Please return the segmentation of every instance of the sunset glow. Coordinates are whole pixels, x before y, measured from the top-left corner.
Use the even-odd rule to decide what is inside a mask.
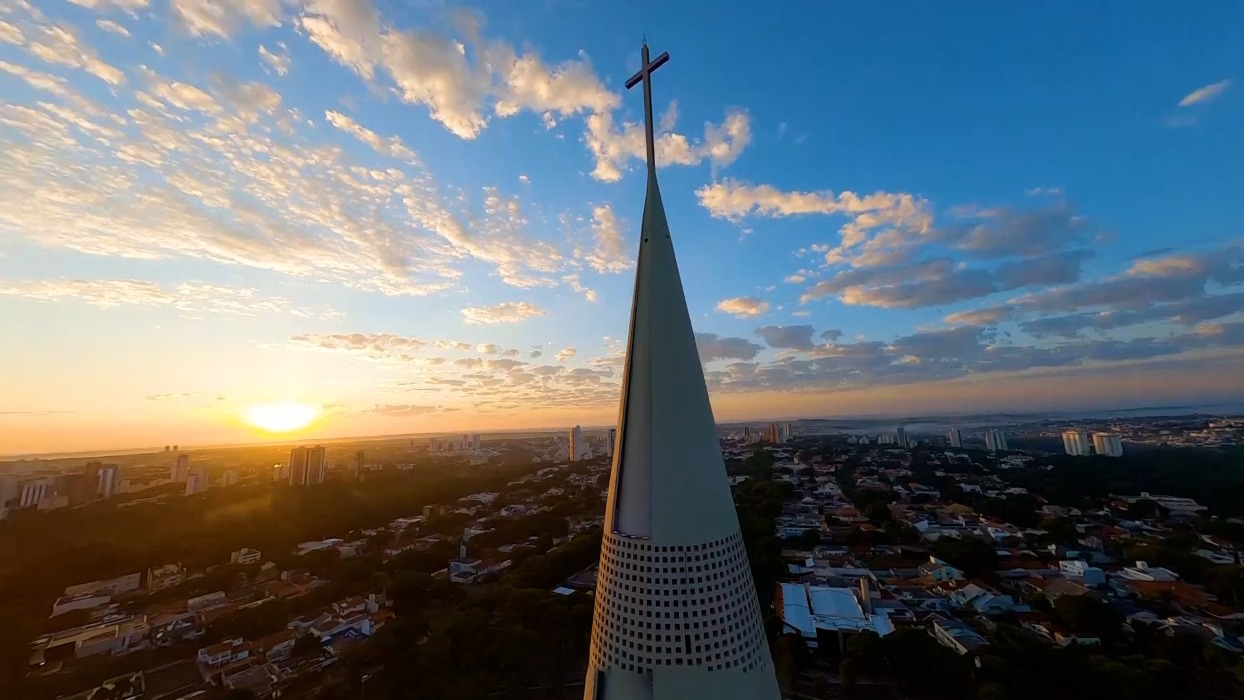
[[[248,408],[246,414],[246,419],[249,424],[271,433],[284,433],[307,427],[315,418],[318,413],[318,408],[309,405],[291,401],[255,405]]]

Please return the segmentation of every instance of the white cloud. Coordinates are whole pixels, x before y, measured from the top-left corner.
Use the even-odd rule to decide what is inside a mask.
[[[385,138],[362,126],[348,116],[336,111],[329,110],[325,112],[325,119],[334,127],[353,136],[371,147],[380,154],[405,160],[409,162],[417,162],[416,154],[404,145],[400,138],[396,136]]]
[[[131,36],[130,32],[122,25],[110,19],[98,19],[95,24],[102,30],[127,38]]]
[[[37,33],[30,37],[27,49],[33,55],[47,62],[82,70],[91,74],[112,86],[119,86],[125,82],[125,76],[121,71],[100,59],[93,49],[82,41],[74,28],[68,25],[46,25],[37,27]]]
[[[489,41],[478,37],[477,27],[467,28],[462,38],[420,29],[399,29],[383,24],[373,5],[368,1],[311,0],[297,22],[311,40],[331,57],[369,81],[388,76],[402,101],[427,107],[432,118],[463,139],[475,138],[486,126],[491,116],[510,117],[524,111],[561,116],[612,108],[619,103],[619,97],[605,89],[595,75],[585,54],[549,67],[536,54],[520,54],[510,45],[501,41]]]
[[[672,165],[696,165],[707,161],[716,169],[731,164],[750,142],[750,118],[746,111],[739,109],[728,110],[721,125],[705,124],[704,138],[693,140],[673,131],[678,116],[677,103],[673,101],[656,128],[655,142],[657,165],[661,167]],[[647,158],[643,122],[624,122],[620,128],[615,128],[612,113],[602,112],[588,116],[584,139],[596,162],[592,177],[602,181],[611,182],[620,180],[623,171],[631,161],[642,161]]]
[[[467,307],[461,310],[465,322],[471,324],[490,324],[515,323],[531,317],[544,316],[545,312],[533,304],[525,302],[506,302],[489,307]]]
[[[287,48],[284,42],[278,41],[276,45],[278,50],[274,53],[265,46],[261,44],[258,49],[259,56],[265,67],[265,70],[269,70],[279,76],[284,76],[288,74],[292,61]]]
[[[149,6],[149,0],[68,0],[73,4],[99,11],[120,10],[131,12],[143,9]]]
[[[25,41],[24,36],[20,29],[16,26],[10,23],[0,20],[0,43],[6,43],[16,45],[22,45]]]
[[[770,307],[770,303],[755,297],[745,296],[726,299],[719,302],[716,307],[718,311],[730,314],[740,318],[746,318],[759,316],[768,311]]]
[[[555,354],[555,359],[560,363],[577,355],[577,351],[575,347],[566,347]]]
[[[172,0],[170,5],[174,19],[187,31],[196,36],[204,36],[211,35],[226,39],[235,30],[245,22],[261,27],[280,25],[281,17],[281,0]]]
[[[301,307],[282,297],[261,297],[255,289],[227,287],[208,283],[186,282],[167,290],[154,282],[129,279],[125,280],[90,280],[62,278],[32,281],[0,280],[0,295],[21,297],[48,302],[76,302],[104,308],[132,305],[164,306],[187,312],[202,312],[246,316],[267,315],[281,313],[310,318],[314,317],[329,318],[340,315],[330,309],[316,310]]]
[[[603,204],[593,208],[592,225],[595,245],[593,250],[586,255],[586,261],[593,270],[602,273],[614,273],[629,270],[633,263],[623,248],[623,238],[617,217],[609,204]]]
[[[1178,104],[1181,107],[1189,107],[1193,105],[1212,101],[1222,95],[1229,87],[1231,82],[1228,78],[1224,80],[1198,88],[1182,98]]]

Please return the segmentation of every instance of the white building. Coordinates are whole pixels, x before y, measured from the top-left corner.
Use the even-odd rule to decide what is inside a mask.
[[[985,432],[984,436],[986,448],[990,452],[1007,451],[1008,447],[1006,436],[1001,430],[993,429]]]
[[[249,548],[242,548],[242,549],[232,552],[230,556],[230,563],[246,565],[257,563],[261,560],[262,556],[261,551]]]
[[[1117,457],[1122,456],[1123,452],[1122,444],[1120,439],[1117,435],[1105,433],[1094,433],[1092,436],[1094,449],[1098,455],[1113,457]]]
[[[811,648],[817,647],[818,630],[855,633],[865,631],[871,631],[884,636],[894,631],[894,626],[886,614],[872,614],[871,599],[866,599],[867,593],[866,579],[861,579],[861,587],[859,591],[847,588],[783,582],[779,584],[779,596],[776,602],[776,609],[785,626],[798,631]]]
[[[323,483],[326,469],[325,454],[325,448],[321,446],[308,447],[299,447],[291,449],[289,460],[289,484],[293,486],[303,486]]]
[[[584,700],[681,700],[693,697],[717,700],[777,700],[781,697],[733,501],[701,364],[658,185],[652,143],[648,141],[648,176],[618,422],[618,444],[607,495]],[[643,65],[650,64],[647,44],[641,51]]]
[[[52,479],[44,478],[24,483],[21,487],[20,495],[19,506],[24,508],[38,505],[40,501],[54,494],[54,483]]]
[[[1087,432],[1075,430],[1062,431],[1062,438],[1066,454],[1074,456],[1091,456],[1089,435]]]
[[[238,484],[239,478],[238,473],[234,470],[226,470],[222,476],[222,486],[226,487]]]
[[[960,430],[956,428],[950,428],[948,432],[948,442],[951,447],[960,448],[962,447],[962,440]]]
[[[115,465],[108,465],[100,468],[98,472],[98,478],[97,495],[101,498],[106,499],[110,498],[117,493],[119,482],[119,468]]]
[[[178,585],[185,581],[186,575],[185,567],[178,563],[171,563],[148,569],[147,574],[147,593],[152,593]]]
[[[582,430],[580,426],[575,426],[569,433],[569,460],[573,462],[589,458],[590,454],[583,436]]]
[[[1125,567],[1121,569],[1118,575],[1126,579],[1140,581],[1159,581],[1170,582],[1178,580],[1179,575],[1163,567],[1154,567],[1150,566],[1144,561],[1137,561],[1133,567]]]
[[[177,483],[185,482],[189,474],[189,454],[178,454],[170,471],[170,482]]]
[[[201,467],[189,472],[185,481],[185,487],[184,496],[190,496],[207,491],[209,484],[207,470]]]

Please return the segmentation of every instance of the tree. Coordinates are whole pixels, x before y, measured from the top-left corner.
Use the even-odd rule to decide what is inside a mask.
[[[875,501],[868,504],[862,513],[871,520],[878,523],[884,523],[892,520],[892,514],[887,504],[883,502]]]
[[[321,643],[317,637],[312,634],[304,634],[296,639],[295,643],[291,651],[292,656],[299,658],[312,655],[320,652],[322,648]]]
[[[842,696],[848,700],[854,698],[856,694],[856,686],[858,678],[858,665],[854,658],[847,657],[841,662],[839,670],[840,678],[840,685]]]
[[[1122,616],[1105,604],[1087,595],[1074,596],[1065,595],[1058,598],[1054,603],[1054,611],[1062,621],[1076,633],[1092,635],[1105,641],[1115,640],[1121,632]]]
[[[806,549],[811,549],[821,544],[822,540],[820,531],[816,529],[809,529],[800,534],[798,539],[800,546]]]

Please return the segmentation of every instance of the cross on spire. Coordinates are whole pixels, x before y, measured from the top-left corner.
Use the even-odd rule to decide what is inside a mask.
[[[652,102],[651,73],[669,60],[669,52],[664,52],[657,57],[655,61],[650,61],[649,49],[645,39],[641,51],[641,66],[638,72],[625,83],[627,89],[631,88],[642,81],[643,85],[645,112],[645,126],[647,165],[650,172],[655,172],[654,120]]]

